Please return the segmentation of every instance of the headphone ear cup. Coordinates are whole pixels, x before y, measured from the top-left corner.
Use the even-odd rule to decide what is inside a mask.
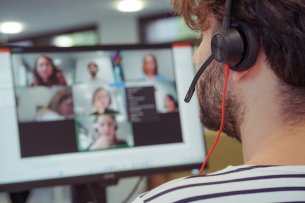
[[[224,31],[223,30],[214,34],[212,38],[211,44],[211,48],[213,56],[217,61],[226,64],[230,64],[230,66],[233,66],[238,64],[242,60],[244,51],[244,43],[242,37],[239,32],[239,31],[234,28],[229,28],[228,30]]]
[[[240,21],[236,21],[231,24],[231,27],[237,30],[240,34],[243,40],[244,44],[244,51],[243,56],[241,61],[236,65],[231,66],[231,69],[235,71],[240,71],[238,72],[244,71],[250,68],[255,62],[256,61],[259,49],[259,42],[258,35],[253,27],[244,22]]]
[[[259,47],[259,43],[258,36],[253,27],[245,23],[240,21],[235,21],[237,22],[232,23],[230,28],[226,31],[221,31],[214,34],[212,38],[211,44],[212,54],[215,60],[225,64],[229,64],[231,69],[235,71],[240,71],[238,72],[244,71],[248,69],[253,65],[256,60],[258,53]]]

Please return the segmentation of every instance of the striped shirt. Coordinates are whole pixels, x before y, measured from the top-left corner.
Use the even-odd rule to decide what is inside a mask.
[[[173,202],[177,203],[196,202],[215,202],[219,203],[238,202],[305,202],[305,166],[240,166],[236,167],[230,166],[222,170],[211,174],[210,174],[187,177],[174,180],[162,185],[151,191],[141,195],[132,203],[166,203]]]

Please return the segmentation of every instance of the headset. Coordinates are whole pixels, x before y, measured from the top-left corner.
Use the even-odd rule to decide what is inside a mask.
[[[222,105],[220,127],[217,135],[213,144],[204,160],[200,169],[199,174],[202,174],[208,160],[216,146],[219,140],[222,130],[224,126],[225,112],[225,100],[227,85],[229,74],[230,69],[239,72],[245,71],[249,69],[255,62],[258,54],[259,48],[259,44],[258,35],[253,27],[242,21],[235,21],[231,22],[230,14],[231,10],[232,2],[231,0],[225,0],[225,8],[224,17],[222,23],[222,29],[218,32],[213,35],[211,41],[211,54],[208,58],[199,69],[194,78],[191,84],[184,100],[188,103],[190,101],[195,90],[195,86],[198,80],[207,67],[214,59],[219,62],[225,64],[225,77],[224,88],[222,96]]]
[[[252,66],[256,60],[258,54],[259,48],[259,42],[258,35],[254,28],[245,22],[241,21],[231,21],[231,16],[230,16],[232,4],[232,0],[225,0],[225,10],[224,17],[222,23],[222,29],[218,32],[213,35],[211,41],[211,54],[208,58],[199,69],[194,77],[184,100],[187,104],[190,101],[193,95],[197,81],[208,66],[214,59],[219,62],[229,65],[231,70],[240,72],[248,70]]]

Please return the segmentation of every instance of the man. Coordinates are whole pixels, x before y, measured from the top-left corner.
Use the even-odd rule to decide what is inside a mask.
[[[239,72],[231,70],[229,78],[227,91],[224,130],[228,135],[241,141],[243,147],[244,165],[235,167],[230,166],[220,171],[210,174],[184,178],[170,182],[138,197],[135,202],[276,202],[305,202],[305,196],[305,57],[305,0],[236,0],[232,2],[231,20],[239,20],[245,22],[254,28],[259,37],[259,51],[254,63],[248,70]],[[202,41],[193,59],[198,68],[208,57],[211,53],[211,39],[214,33],[220,30],[224,12],[225,1],[213,0],[171,0],[175,10],[184,17],[187,24],[193,29],[202,31]],[[221,99],[224,77],[224,65],[213,60],[197,83],[197,89],[201,110],[201,119],[204,126],[215,130],[219,129],[221,117]]]
[[[90,62],[87,66],[89,73],[91,77],[92,82],[93,81],[98,79],[97,75],[98,71],[98,65],[96,63],[92,62]]]
[[[106,84],[107,82],[106,80],[100,77],[102,75],[98,74],[99,70],[99,68],[98,64],[94,62],[90,62],[87,66],[87,69],[90,76],[90,78],[88,82],[93,85],[97,85],[98,86],[102,84]]]

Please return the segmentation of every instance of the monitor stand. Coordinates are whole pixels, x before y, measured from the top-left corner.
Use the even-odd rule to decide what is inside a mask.
[[[12,203],[26,203],[27,200],[29,196],[30,192],[31,191],[24,191],[20,192],[13,192],[9,193],[9,196]]]
[[[99,182],[95,182],[83,184],[78,184],[72,185],[72,203],[86,203],[90,202],[95,203],[107,203],[106,190],[107,186],[114,185],[118,184],[118,179],[113,179],[111,180],[107,180]]]

